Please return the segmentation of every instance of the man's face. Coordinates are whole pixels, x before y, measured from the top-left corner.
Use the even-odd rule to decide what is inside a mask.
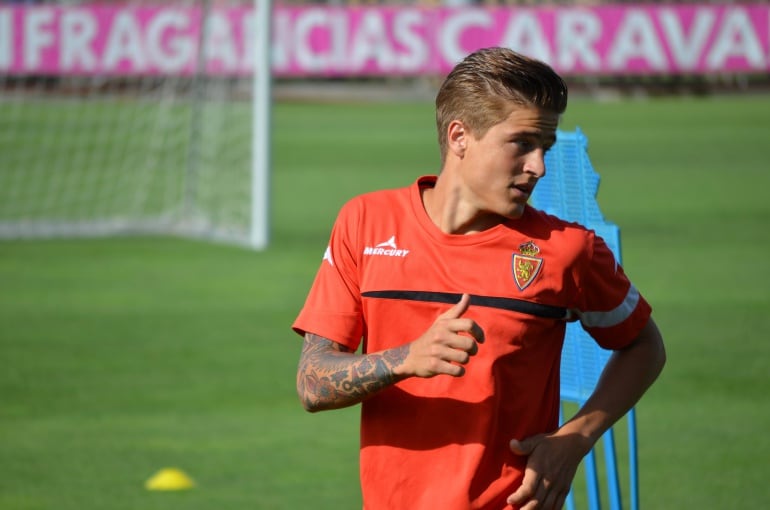
[[[471,132],[466,132],[465,147],[460,168],[461,178],[464,184],[465,199],[480,213],[490,213],[513,219],[520,217],[538,179],[545,175],[544,154],[555,142],[559,116],[541,109],[516,107],[508,117],[492,127],[478,139]]]

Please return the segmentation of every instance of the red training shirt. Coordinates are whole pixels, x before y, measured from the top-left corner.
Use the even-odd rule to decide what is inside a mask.
[[[424,210],[419,187],[433,186],[436,178],[429,175],[406,188],[374,192],[356,197],[343,206],[335,223],[328,248],[304,306],[292,327],[300,334],[310,332],[370,354],[415,340],[464,293],[471,293],[471,304],[464,316],[475,320],[485,332],[485,340],[461,377],[410,378],[381,391],[362,403],[360,473],[365,510],[458,510],[506,508],[506,498],[521,484],[526,458],[514,455],[507,445],[512,438],[522,439],[558,428],[560,356],[566,321],[580,319],[587,331],[605,348],[616,349],[629,345],[646,323],[652,310],[625,275],[605,243],[591,231],[528,207],[522,217],[473,235],[451,235],[441,232]]]

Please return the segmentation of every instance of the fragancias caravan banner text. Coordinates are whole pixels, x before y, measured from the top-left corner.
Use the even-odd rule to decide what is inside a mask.
[[[770,71],[770,4],[619,5],[528,7],[421,7],[413,6],[343,7],[310,5],[303,7],[276,6],[272,15],[271,59],[275,76],[391,76],[444,75],[467,53],[487,46],[506,46],[547,62],[564,75],[763,73]],[[176,6],[68,5],[8,5],[0,6],[0,73],[8,75],[187,75],[201,70],[211,75],[244,76],[254,73],[256,12],[250,7],[214,8],[208,13],[204,27],[201,9]]]

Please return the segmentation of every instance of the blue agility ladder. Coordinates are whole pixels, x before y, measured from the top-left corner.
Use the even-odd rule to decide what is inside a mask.
[[[575,222],[593,230],[602,237],[617,259],[621,263],[620,234],[618,226],[606,221],[601,213],[596,199],[600,178],[592,166],[587,153],[587,138],[578,128],[573,132],[557,131],[557,142],[545,156],[546,174],[537,185],[530,202],[536,208],[565,220]],[[560,372],[561,379],[560,394],[561,398],[560,419],[563,423],[564,402],[582,406],[592,393],[611,352],[600,347],[582,328],[578,321],[567,325]],[[622,502],[614,435],[614,429],[609,429],[601,439],[605,460],[603,471],[605,475],[609,509],[622,510]],[[635,409],[631,409],[625,417],[628,425],[630,506],[631,510],[639,510],[638,467]],[[601,510],[600,479],[596,447],[584,459],[583,465],[586,477],[588,506],[590,510]],[[570,490],[566,503],[567,510],[575,510],[574,490]]]

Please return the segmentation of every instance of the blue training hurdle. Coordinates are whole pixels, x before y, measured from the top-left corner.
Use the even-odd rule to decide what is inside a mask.
[[[566,220],[576,222],[594,230],[609,246],[619,263],[621,262],[620,233],[618,226],[606,221],[601,212],[596,199],[600,178],[590,162],[587,151],[588,141],[579,128],[572,132],[558,130],[556,143],[546,155],[546,176],[541,179],[534,191],[531,202],[534,207]],[[582,328],[579,323],[570,323],[567,327],[562,353],[560,394],[561,398],[560,418],[563,422],[564,403],[584,404],[594,388],[611,352],[601,348]],[[615,426],[603,435],[601,444],[604,455],[604,466],[599,466],[596,447],[584,458],[583,465],[586,477],[587,507],[591,510],[599,510],[603,507],[601,485],[605,487],[610,510],[619,510],[623,508],[615,436]],[[628,428],[629,498],[631,510],[639,510],[639,495],[636,417],[634,408],[624,417]],[[566,503],[568,510],[575,510],[574,490],[570,490]]]

